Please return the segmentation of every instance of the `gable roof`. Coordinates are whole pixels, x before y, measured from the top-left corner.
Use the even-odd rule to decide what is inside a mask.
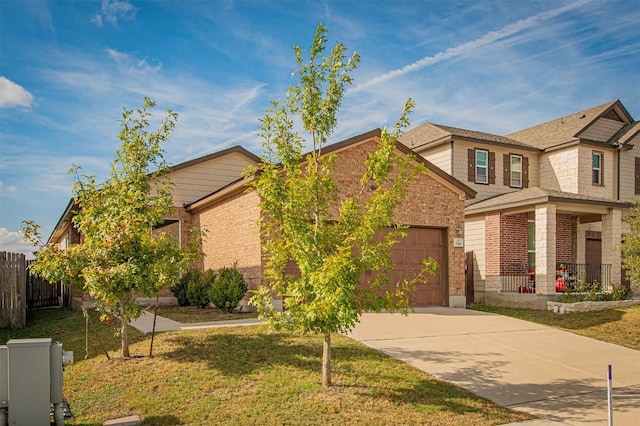
[[[622,129],[622,134],[618,140],[621,144],[629,144],[636,136],[640,135],[640,120],[630,124]]]
[[[586,196],[584,195],[534,187],[530,187],[516,191],[507,193],[484,199],[478,202],[470,204],[465,207],[465,214],[473,214],[491,211],[528,206],[549,202],[560,203],[590,205],[619,208],[631,208],[631,203]]]
[[[169,174],[202,164],[208,161],[224,157],[228,155],[238,154],[246,158],[251,162],[255,164],[259,163],[260,159],[254,154],[239,145],[232,147],[174,165],[169,167]],[[71,220],[77,206],[72,198],[63,212],[47,241],[47,244],[60,239]]]
[[[461,181],[452,176],[421,156],[398,140],[395,147],[406,155],[412,155],[415,160],[425,165],[428,170],[464,192],[467,199],[475,197],[476,191],[472,189]],[[321,151],[326,154],[339,151],[347,148],[351,146],[368,140],[372,138],[381,138],[382,130],[378,128],[364,133],[326,147]]]
[[[408,147],[414,150],[424,147],[432,146],[453,140],[463,140],[473,142],[487,143],[497,145],[512,147],[516,147],[521,149],[539,151],[538,148],[508,137],[472,130],[430,123],[425,123],[401,135],[399,140]]]
[[[204,162],[231,154],[236,153],[246,157],[251,161],[255,163],[259,163],[260,161],[259,157],[244,148],[240,146],[236,146],[219,151],[200,157],[180,163],[176,165],[169,167],[170,171],[172,172],[184,169]]]
[[[506,135],[508,137],[533,146],[543,149],[570,142],[579,140],[580,134],[601,117],[612,111],[621,116],[629,122],[633,121],[631,117],[619,100],[615,100],[603,104],[559,118],[522,130]]]
[[[476,191],[422,157],[406,146],[399,142],[396,142],[396,149],[407,155],[412,155],[416,161],[424,165],[430,173],[437,175],[439,179],[443,180],[463,193],[467,199],[475,198]],[[245,179],[241,178],[226,186],[185,206],[186,210],[200,209],[221,198],[244,189]],[[322,148],[322,154],[336,153],[349,148],[355,145],[372,139],[381,137],[382,131],[378,128],[333,144],[327,146]],[[308,153],[301,157],[305,158]]]

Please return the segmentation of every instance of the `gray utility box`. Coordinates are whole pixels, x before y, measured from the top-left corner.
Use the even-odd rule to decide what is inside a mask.
[[[0,426],[14,426],[49,425],[51,404],[54,406],[54,417],[56,425],[64,425],[64,418],[62,407],[62,377],[63,365],[73,363],[73,353],[63,351],[60,343],[54,342],[48,337],[38,339],[10,339],[5,346],[0,346]]]

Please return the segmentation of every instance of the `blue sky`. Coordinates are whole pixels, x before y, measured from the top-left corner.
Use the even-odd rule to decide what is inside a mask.
[[[258,121],[271,101],[282,97],[295,65],[291,46],[309,47],[318,22],[328,27],[331,44],[338,40],[363,57],[344,101],[334,142],[395,122],[407,97],[418,103],[411,120],[414,126],[426,121],[498,134],[504,134],[619,98],[636,120],[640,118],[640,11],[637,2],[612,0],[358,1],[50,1],[0,1],[0,7],[0,250],[28,251],[17,232],[23,219],[31,219],[42,225],[43,236],[48,237],[71,197],[72,178],[65,173],[74,164],[82,165],[85,172],[106,177],[116,146],[122,109],[140,107],[144,95],[158,101],[157,116],[169,107],[179,113],[178,125],[166,150],[166,160],[174,164],[239,144],[259,155]]]

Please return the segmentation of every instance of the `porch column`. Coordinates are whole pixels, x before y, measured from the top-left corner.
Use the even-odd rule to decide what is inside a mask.
[[[535,209],[535,261],[536,283],[536,294],[555,294],[556,245],[555,237],[556,231],[556,206],[552,204],[545,204],[543,205],[537,205]]]
[[[610,277],[610,283],[602,282],[604,284],[621,284],[621,245],[620,247],[622,232],[622,217],[621,210],[617,209],[610,209],[608,214],[602,216],[602,261],[603,265],[611,264]]]

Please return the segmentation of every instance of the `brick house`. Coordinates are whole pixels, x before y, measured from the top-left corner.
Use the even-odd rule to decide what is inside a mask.
[[[447,306],[466,307],[464,280],[464,249],[455,244],[457,233],[461,232],[464,222],[464,201],[475,196],[474,191],[464,184],[416,155],[417,161],[424,162],[430,172],[415,179],[406,201],[396,209],[396,220],[409,226],[408,236],[395,245],[392,255],[396,266],[395,278],[401,279],[419,269],[423,259],[430,256],[437,260],[440,266],[436,277],[430,277],[428,284],[418,286],[411,299],[415,306]],[[262,270],[263,264],[258,223],[260,213],[258,196],[254,193],[247,192],[244,181],[240,179],[186,206],[193,219],[209,236],[203,248],[207,255],[204,260],[204,267],[214,269],[236,262],[248,281],[249,288],[256,288],[262,281]],[[375,130],[323,148],[323,153],[337,153],[335,176],[341,194],[349,196],[359,189],[359,180],[364,171],[364,162],[368,154],[378,148],[381,130]],[[405,155],[412,152],[398,142],[397,148]]]
[[[248,192],[241,173],[247,166],[258,164],[259,158],[240,147],[236,147],[172,167],[171,178],[174,185],[174,216],[166,218],[165,223],[159,228],[177,237],[182,244],[186,244],[187,230],[194,226],[200,227],[205,233],[202,249],[205,255],[202,265],[204,269],[218,269],[235,263],[244,275],[250,289],[254,289],[262,283],[263,262],[258,219],[260,215],[259,200],[255,193]],[[415,159],[426,165],[430,173],[415,178],[405,201],[396,211],[396,220],[409,226],[408,235],[395,246],[392,254],[396,267],[394,278],[401,279],[420,269],[423,258],[432,257],[439,263],[437,275],[429,278],[429,283],[417,287],[411,299],[415,306],[441,306],[466,307],[464,252],[460,239],[464,224],[464,202],[474,197],[476,191],[419,156]],[[364,162],[368,154],[377,148],[380,138],[380,130],[375,130],[323,148],[324,153],[337,153],[336,178],[341,194],[348,195],[359,189],[359,180],[364,171]],[[62,248],[81,239],[69,224],[73,208],[69,207],[56,227],[49,241],[59,243]],[[398,143],[396,148],[404,155],[413,154],[406,146]],[[75,303],[80,304],[88,296],[75,293]],[[170,292],[164,291],[161,296],[170,297]]]
[[[402,137],[401,142],[451,175],[463,181],[478,193],[476,198],[465,203],[465,249],[470,253],[467,266],[472,273],[474,300],[480,303],[543,308],[546,302],[580,281],[596,282],[605,287],[626,282],[621,266],[620,242],[625,228],[622,218],[640,191],[640,155],[633,148],[640,140],[640,122],[635,122],[620,101],[616,100],[504,136],[428,123],[416,127]]]
[[[167,233],[175,238],[182,247],[188,244],[190,229],[194,226],[191,214],[186,211],[185,205],[225,186],[231,181],[236,180],[247,166],[258,164],[259,158],[242,147],[234,147],[173,166],[169,175],[174,186],[173,195],[173,204],[174,212],[157,229]],[[76,207],[71,199],[48,240],[48,244],[57,244],[60,249],[64,249],[70,245],[82,242],[81,237],[72,224],[73,213]],[[92,302],[87,292],[81,292],[74,288],[72,292],[72,307],[77,308]],[[161,299],[165,304],[175,301],[170,290],[166,289],[160,293]]]

